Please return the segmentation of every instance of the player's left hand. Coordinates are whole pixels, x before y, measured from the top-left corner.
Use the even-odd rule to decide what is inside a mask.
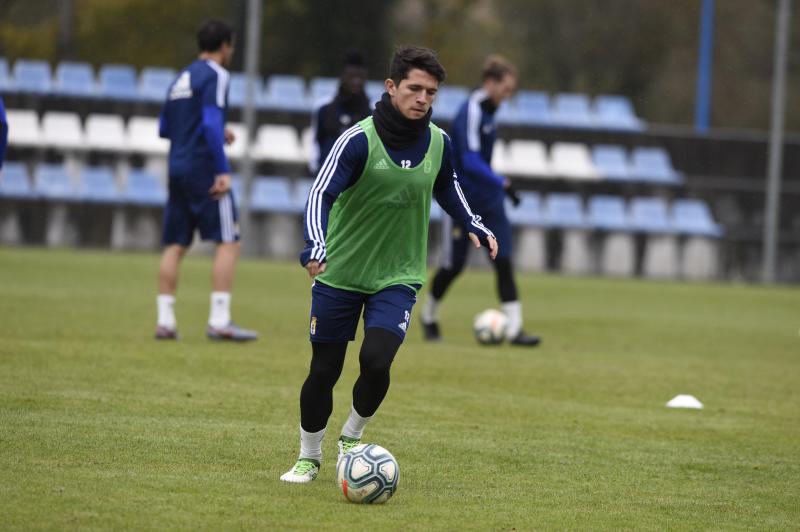
[[[226,127],[224,130],[224,138],[226,145],[230,145],[235,141],[236,137],[232,130],[231,129]]]
[[[310,260],[305,266],[309,274],[309,277],[313,278],[320,274],[324,272],[326,268],[326,262],[321,263],[316,260]]]
[[[226,174],[220,174],[216,176],[213,186],[209,189],[209,193],[216,199],[220,199],[221,198],[230,191],[231,185],[231,178],[230,174],[224,173]]]
[[[489,255],[492,260],[496,258],[499,248],[496,239],[492,237],[486,237],[487,242],[489,249]],[[481,248],[481,243],[479,237],[475,233],[469,232],[468,236],[476,248]]]

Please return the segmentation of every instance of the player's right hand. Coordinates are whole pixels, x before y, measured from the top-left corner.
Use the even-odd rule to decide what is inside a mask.
[[[230,174],[220,174],[215,177],[214,185],[209,189],[209,193],[216,199],[219,199],[229,192],[231,187],[231,178]]]
[[[235,133],[229,128],[225,128],[224,131],[224,135],[225,143],[226,145],[230,145],[235,141],[236,137]]]
[[[313,278],[318,275],[324,272],[326,268],[326,263],[321,263],[317,260],[313,260],[306,263],[305,267],[308,272],[310,277]]]

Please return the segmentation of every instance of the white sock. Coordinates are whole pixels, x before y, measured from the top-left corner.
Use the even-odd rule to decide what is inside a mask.
[[[424,324],[429,324],[433,323],[438,322],[439,316],[438,314],[439,310],[439,302],[429,293],[423,306],[421,315],[421,319]]]
[[[157,297],[157,325],[162,327],[175,328],[176,326],[176,319],[174,311],[175,295],[159,294]]]
[[[322,457],[321,445],[326,429],[326,428],[314,433],[307,432],[300,426],[300,440],[301,444],[299,458],[309,458],[320,462]]]
[[[228,292],[212,292],[211,295],[209,325],[213,327],[225,327],[231,322],[230,311],[230,306],[231,294]]]
[[[351,410],[348,419],[342,428],[341,435],[351,438],[357,439],[361,439],[365,426],[374,416],[367,417],[363,417],[358,414],[353,406],[351,406]]]
[[[502,310],[508,319],[508,324],[506,332],[506,337],[509,339],[513,339],[518,335],[522,328],[522,309],[520,301],[513,301],[511,302],[502,303]]]

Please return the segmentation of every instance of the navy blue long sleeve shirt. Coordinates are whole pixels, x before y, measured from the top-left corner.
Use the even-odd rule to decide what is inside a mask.
[[[169,167],[170,175],[179,175],[183,176],[200,175],[210,172],[214,174],[230,173],[231,169],[224,152],[224,128],[229,74],[226,69],[211,60],[197,60],[183,70],[169,88],[168,95],[160,116],[160,136],[170,140]]]
[[[466,195],[471,204],[478,209],[502,205],[504,194],[503,186],[505,178],[492,170],[491,165],[492,152],[496,138],[496,125],[494,117],[494,111],[488,101],[488,95],[484,89],[477,89],[470,94],[468,99],[460,108],[450,128],[454,151],[454,165],[459,174]]]
[[[0,99],[0,168],[2,168],[5,156],[8,138],[8,133],[9,129],[3,101],[1,96]]]

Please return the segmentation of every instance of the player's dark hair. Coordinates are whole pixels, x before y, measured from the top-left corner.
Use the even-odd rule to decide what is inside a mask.
[[[342,59],[342,63],[343,67],[353,67],[366,68],[366,62],[365,57],[362,51],[357,49],[352,48],[345,51]]]
[[[197,40],[200,51],[207,52],[214,52],[220,49],[223,43],[231,44],[233,37],[233,31],[230,25],[220,20],[213,19],[205,22],[200,28],[197,33]]]
[[[509,61],[501,55],[490,55],[484,63],[482,70],[482,80],[484,81],[490,79],[497,81],[501,81],[506,75],[510,75],[517,79],[518,73],[516,67]]]
[[[427,48],[415,46],[402,46],[395,49],[390,68],[390,77],[397,85],[408,76],[409,71],[413,69],[420,69],[430,74],[440,82],[443,82],[446,76],[446,71],[439,61],[437,54],[432,50]]]

